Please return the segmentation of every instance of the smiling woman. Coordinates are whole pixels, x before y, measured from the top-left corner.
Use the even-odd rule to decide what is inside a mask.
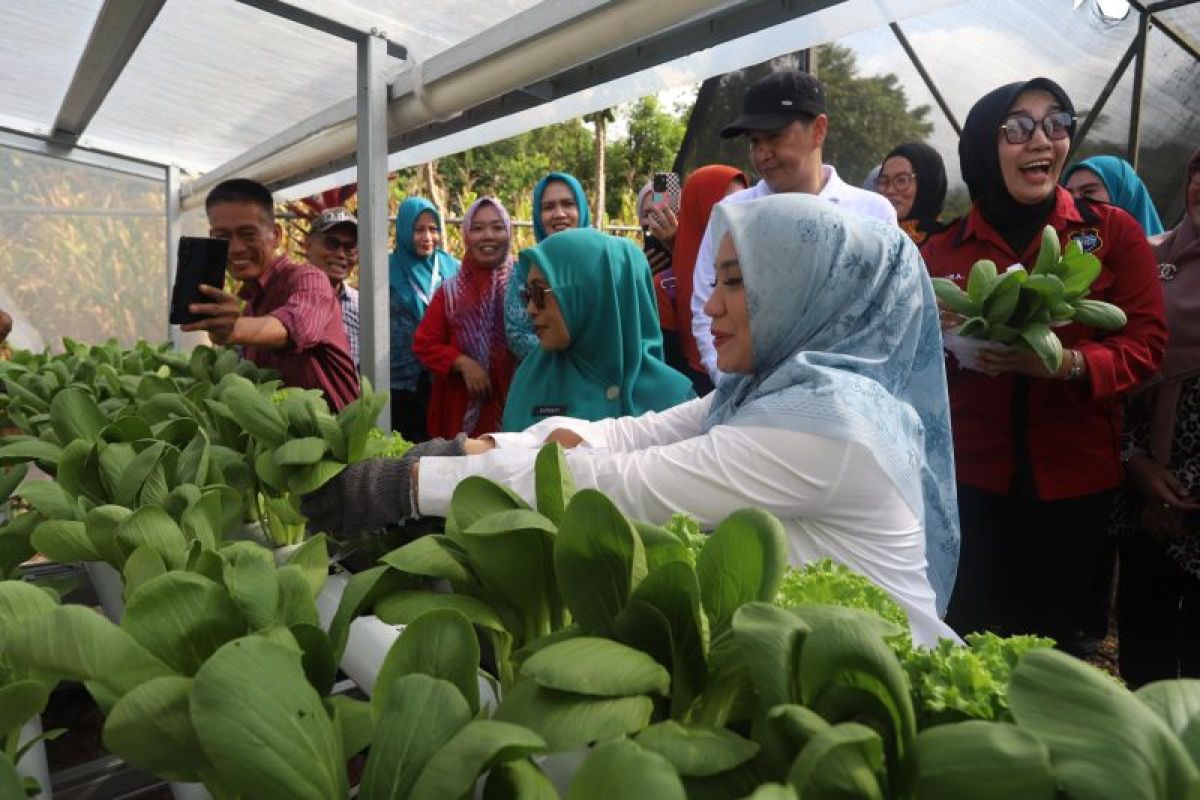
[[[1074,108],[1062,87],[1047,78],[1003,86],[982,97],[969,112],[959,145],[962,172],[972,199],[970,214],[926,241],[921,251],[932,274],[964,284],[974,262],[988,258],[1001,268],[1019,262],[1032,267],[1044,227],[1052,226],[1062,244],[1075,241],[1104,265],[1089,297],[1119,306],[1129,320],[1122,330],[1109,334],[1077,322],[1055,330],[1065,349],[1062,367],[1052,374],[1030,348],[1008,347],[979,356],[988,373],[958,367],[948,371],[963,542],[959,576],[947,619],[961,633],[988,629],[1002,634],[1035,633],[1056,639],[1061,647],[1079,652],[1084,632],[1097,626],[1096,583],[1112,579],[1112,548],[1104,536],[1113,491],[1120,479],[1119,446],[1120,396],[1154,373],[1162,358],[1166,332],[1154,256],[1139,225],[1114,206],[1075,199],[1057,184],[1075,129]],[[951,328],[961,321],[950,316],[944,321]]]

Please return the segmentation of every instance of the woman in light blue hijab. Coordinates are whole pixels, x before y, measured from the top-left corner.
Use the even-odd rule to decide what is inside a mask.
[[[572,175],[562,172],[550,172],[535,185],[532,202],[533,228],[536,242],[540,243],[549,236],[561,230],[590,227],[590,212],[586,194],[580,182]],[[534,332],[520,294],[526,283],[528,267],[517,263],[505,297],[505,329],[510,350],[520,360],[538,347],[538,339]]]
[[[440,444],[432,461],[418,453],[399,467],[351,465],[321,501],[329,516],[318,520],[325,530],[350,532],[414,514],[446,516],[456,484],[468,475],[485,475],[532,501],[535,494],[533,467],[542,442],[555,441],[569,448],[565,458],[578,486],[599,489],[630,517],[661,525],[676,511],[687,511],[709,530],[740,508],[757,507],[776,515],[785,529],[789,562],[797,566],[827,557],[863,574],[888,591],[907,612],[914,640],[925,645],[956,635],[941,619],[954,585],[959,539],[947,394],[937,307],[930,280],[914,244],[904,232],[808,195],[788,193],[715,208],[711,223],[719,246],[715,260],[717,284],[706,305],[724,378],[713,393],[663,411],[592,421],[553,416],[522,431]],[[342,486],[371,486],[371,497],[349,503]],[[391,503],[391,510],[361,521],[356,509],[376,509],[375,503]],[[386,475],[417,476],[413,495]]]
[[[1143,182],[1129,163],[1123,159],[1115,156],[1104,155],[1091,157],[1075,164],[1065,171],[1062,180],[1063,185],[1076,197],[1114,205],[1124,210],[1140,223],[1148,237],[1163,233],[1164,229],[1150,194]]]

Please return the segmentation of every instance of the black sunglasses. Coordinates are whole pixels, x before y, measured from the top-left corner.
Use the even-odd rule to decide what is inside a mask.
[[[343,239],[337,236],[331,235],[323,235],[322,242],[325,248],[332,251],[343,250],[349,255],[357,250],[357,243],[355,240]]]
[[[535,285],[531,288],[522,288],[518,294],[523,305],[527,306],[531,301],[537,310],[544,310],[546,306],[546,295],[553,293],[553,289],[549,287]]]
[[[1070,126],[1074,123],[1076,118],[1067,111],[1059,111],[1048,114],[1040,120],[1036,120],[1028,114],[1015,114],[1006,118],[1000,128],[1004,135],[1007,142],[1011,144],[1022,144],[1030,141],[1037,127],[1041,127],[1047,138],[1051,140],[1059,140],[1067,138],[1070,134]]]

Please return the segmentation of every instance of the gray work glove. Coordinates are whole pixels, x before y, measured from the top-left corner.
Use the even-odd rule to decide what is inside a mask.
[[[414,464],[423,456],[465,456],[465,433],[451,440],[437,438],[415,445],[401,458],[376,458],[350,465],[323,486],[301,498],[301,513],[308,519],[307,529],[310,533],[327,532],[335,537],[377,530],[391,524],[402,522],[414,516],[411,476]]]

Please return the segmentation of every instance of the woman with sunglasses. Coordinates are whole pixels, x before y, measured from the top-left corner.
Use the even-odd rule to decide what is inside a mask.
[[[593,422],[553,417],[524,432],[418,445],[401,459],[376,459],[352,465],[302,503],[311,528],[336,534],[370,530],[417,515],[446,516],[455,486],[469,474],[490,477],[532,500],[534,463],[543,440],[552,439],[570,447],[565,457],[578,486],[599,489],[630,517],[661,524],[679,509],[695,515],[708,530],[739,508],[757,507],[773,513],[783,524],[793,565],[829,557],[865,574],[887,590],[907,610],[914,640],[928,645],[954,633],[937,617],[953,583],[958,541],[945,378],[933,292],[914,245],[900,231],[806,194],[788,193],[716,207],[713,216],[716,285],[704,308],[712,320],[718,366],[726,376],[713,393],[662,412]],[[557,252],[553,237],[538,248],[536,260]]]
[[[947,180],[944,163],[940,154],[930,146],[920,143],[904,143],[895,148],[883,159],[874,188],[895,206],[899,226],[920,246],[929,236],[942,231],[945,227],[940,220],[947,191]]]
[[[1163,355],[1166,333],[1155,258],[1138,223],[1116,207],[1075,200],[1058,182],[1075,128],[1074,106],[1061,87],[1044,77],[999,88],[981,98],[969,112],[959,144],[961,168],[973,203],[969,214],[926,242],[921,250],[932,275],[951,278],[964,287],[973,264],[982,258],[994,261],[1002,271],[1012,263],[1034,265],[1045,225],[1054,226],[1063,245],[1074,239],[1104,265],[1090,296],[1120,306],[1129,318],[1124,329],[1108,333],[1076,323],[1055,329],[1065,348],[1061,368],[1052,373],[1030,349],[1014,347],[979,355],[986,372],[967,370],[954,363],[948,371],[962,537],[962,559],[947,621],[961,633],[986,629],[1008,634],[1035,633],[1055,638],[1061,647],[1078,651],[1079,633],[1087,624],[1091,582],[1105,567],[1105,534],[1115,488],[1122,478],[1118,439],[1121,425],[1120,396],[1156,372]],[[954,328],[962,319],[943,312],[943,327]]]
[[[521,294],[540,346],[521,362],[510,388],[503,418],[503,431],[521,431],[553,415],[592,420],[662,411],[694,397],[689,378],[664,363],[662,338],[647,259],[632,241],[587,229],[567,230],[521,252],[518,272],[527,275]]]

